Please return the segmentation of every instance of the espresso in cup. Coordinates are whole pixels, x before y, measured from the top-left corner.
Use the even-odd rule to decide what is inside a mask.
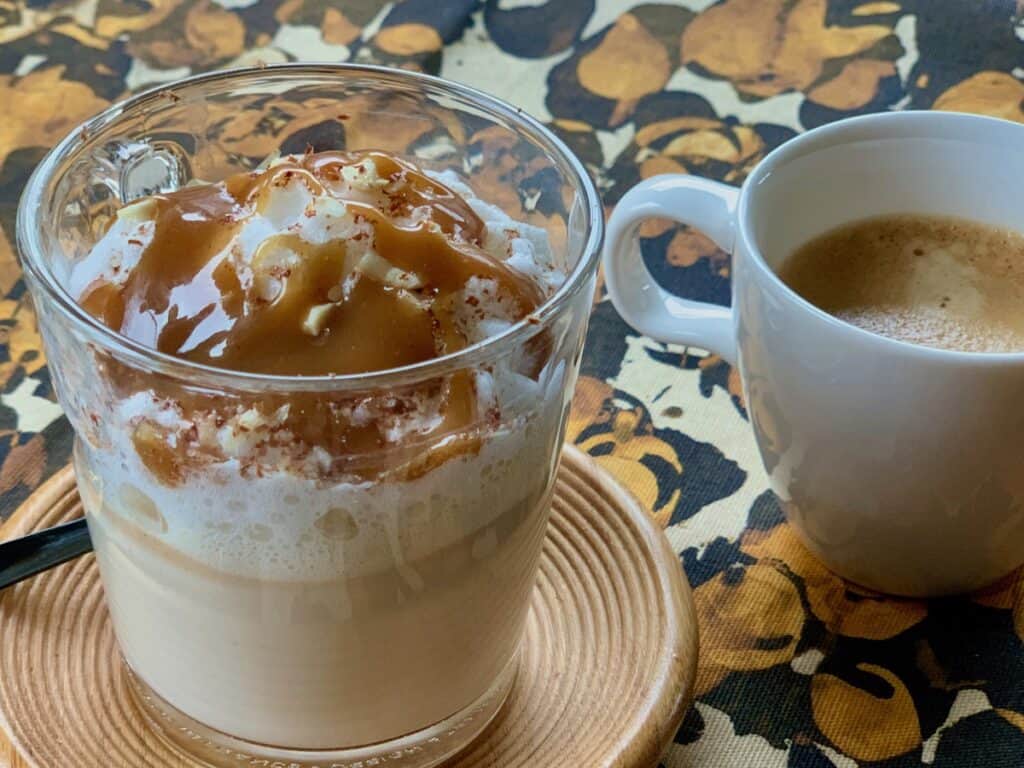
[[[1014,231],[955,217],[908,214],[867,218],[831,230],[800,247],[782,263],[777,273],[790,288],[823,311],[868,331],[910,343],[958,351],[1003,353],[1024,351],[1024,235]]]
[[[798,136],[770,153],[739,189],[688,174],[647,178],[621,198],[609,220],[604,274],[608,295],[624,319],[653,339],[710,349],[738,368],[747,410],[768,481],[793,529],[811,552],[838,574],[872,589],[919,597],[965,592],[993,583],[1024,563],[1024,406],[1024,236],[1019,235],[1024,178],[1024,125],[971,115],[934,112],[889,112],[835,122]],[[699,230],[731,255],[731,299],[727,308],[675,294],[658,284],[639,256],[636,239],[642,221],[653,216],[670,218]],[[962,355],[949,349],[1004,353]]]

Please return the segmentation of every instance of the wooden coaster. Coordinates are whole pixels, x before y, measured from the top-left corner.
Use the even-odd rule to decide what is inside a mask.
[[[697,624],[690,592],[676,556],[639,504],[579,450],[566,447],[554,497],[552,516],[528,623],[520,671],[507,704],[481,738],[448,765],[452,768],[541,768],[547,766],[650,768],[671,740],[689,703],[697,660]],[[0,766],[7,768],[191,768],[201,764],[156,738],[128,691],[127,672],[118,654],[93,556],[86,556],[0,592]],[[25,502],[0,531],[0,539],[18,536],[83,514],[70,466],[50,480]]]

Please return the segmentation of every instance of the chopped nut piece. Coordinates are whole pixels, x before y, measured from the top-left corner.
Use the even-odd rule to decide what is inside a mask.
[[[139,200],[119,209],[116,215],[118,220],[130,223],[150,221],[155,217],[157,206],[157,200],[147,197]]]
[[[371,190],[384,187],[389,183],[388,179],[379,177],[376,172],[376,168],[370,163],[365,162],[355,165],[343,166],[340,173],[343,180],[356,189]],[[372,166],[372,172],[367,172],[367,165]]]
[[[425,311],[429,310],[431,303],[428,299],[422,298],[406,290],[400,289],[395,293],[398,299],[412,308],[418,311]]]
[[[414,290],[422,287],[423,283],[419,276],[414,273],[408,272],[397,268],[393,268],[386,274],[385,283],[394,287],[409,290]]]
[[[265,424],[266,420],[256,408],[250,408],[239,415],[236,423],[241,428],[247,430],[252,430],[257,429]]]
[[[334,303],[326,303],[311,307],[302,325],[303,332],[313,336],[318,336],[324,329],[331,313],[338,305]]]
[[[276,299],[282,290],[282,278],[287,275],[288,270],[302,263],[300,257],[291,249],[281,245],[275,238],[270,238],[262,243],[256,251],[252,259],[253,283],[257,296],[267,301],[272,301]]]
[[[348,211],[344,203],[335,198],[323,196],[314,200],[313,203],[318,214],[337,218],[341,218],[347,215]]]
[[[366,276],[392,287],[412,290],[422,287],[423,283],[418,275],[396,268],[387,260],[374,251],[367,251],[356,265],[355,269]]]

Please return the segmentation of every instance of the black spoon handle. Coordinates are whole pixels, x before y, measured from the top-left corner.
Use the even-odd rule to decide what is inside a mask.
[[[40,531],[18,539],[0,543],[0,590],[24,579],[56,566],[90,551],[92,547],[85,519],[81,518],[64,524]]]

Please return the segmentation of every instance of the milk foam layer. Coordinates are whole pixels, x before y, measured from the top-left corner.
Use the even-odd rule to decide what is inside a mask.
[[[489,526],[505,509],[496,499],[513,505],[541,495],[539,467],[554,448],[549,444],[560,413],[560,389],[563,385],[563,366],[545,373],[544,388],[534,385],[533,413],[520,415],[490,434],[476,454],[455,456],[422,476],[405,482],[342,482],[326,484],[291,471],[268,472],[257,478],[243,472],[241,461],[235,458],[212,466],[180,487],[168,487],[147,471],[128,437],[87,458],[98,496],[95,503],[157,541],[216,571],[249,578],[294,581],[315,581],[369,573],[421,558],[477,531],[480,557],[488,553]],[[417,578],[409,569],[410,584]]]

